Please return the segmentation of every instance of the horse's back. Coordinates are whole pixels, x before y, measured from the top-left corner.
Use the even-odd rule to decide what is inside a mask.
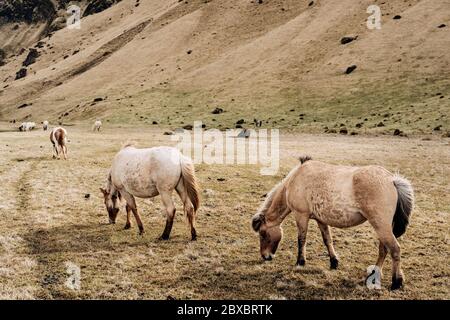
[[[364,213],[369,205],[371,205],[376,201],[381,201],[385,207],[391,207],[392,203],[391,174],[384,168],[377,166],[366,166],[362,167],[335,165],[311,160],[298,167],[296,173],[290,180],[287,187],[290,192],[288,202],[297,210],[308,210],[318,219],[332,226],[345,227],[363,222],[366,217]],[[383,198],[387,201],[380,200],[387,191],[388,195]]]
[[[172,189],[176,187],[181,175],[181,165],[180,167],[181,154],[178,149],[170,147],[159,147],[140,149],[130,146],[126,146],[115,156],[111,170],[111,175],[114,183],[119,189],[124,188],[130,193],[139,197],[152,197],[158,194],[158,189]]]

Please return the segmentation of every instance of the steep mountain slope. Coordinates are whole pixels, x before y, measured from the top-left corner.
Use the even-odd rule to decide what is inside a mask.
[[[0,118],[5,120],[33,118],[39,121],[45,118],[55,121],[82,121],[100,117],[111,122],[157,123],[174,127],[202,119],[209,127],[233,127],[236,121],[243,118],[249,127],[254,118],[262,120],[264,126],[320,131],[339,131],[344,128],[349,132],[390,131],[396,128],[409,132],[431,132],[439,126],[440,131],[448,129],[448,115],[450,107],[450,0],[373,1],[361,0],[322,1],[274,0],[254,1],[230,0],[226,2],[215,0],[168,1],[156,0],[124,0],[102,12],[84,17],[80,30],[62,29],[42,40],[36,62],[28,66],[26,77],[14,80],[30,50],[6,58],[6,64],[0,68]],[[369,30],[366,25],[368,6],[374,3],[380,6],[383,14],[381,30]],[[356,40],[344,45],[340,41],[343,36],[358,36]],[[210,113],[217,106],[226,111],[218,116]],[[344,73],[351,64],[358,67],[350,74]],[[33,36],[23,34],[24,43]],[[37,23],[28,27],[37,28]]]

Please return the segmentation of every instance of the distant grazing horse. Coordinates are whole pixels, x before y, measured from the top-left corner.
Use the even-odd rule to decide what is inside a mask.
[[[48,121],[44,121],[43,124],[43,130],[46,131],[48,130],[49,122]]]
[[[118,211],[118,199],[125,199],[126,203],[127,219],[125,229],[129,229],[131,225],[130,218],[130,211],[133,212],[141,235],[144,230],[134,197],[145,198],[150,198],[160,195],[166,210],[167,220],[161,239],[165,240],[169,238],[176,210],[171,195],[174,188],[183,202],[191,232],[191,239],[196,240],[195,218],[199,205],[199,190],[196,180],[193,163],[190,159],[182,155],[176,148],[168,147],[159,147],[143,149],[137,149],[131,144],[126,144],[115,157],[107,179],[106,189],[100,188],[103,194],[105,205],[109,215],[109,223],[115,223]]]
[[[316,220],[321,231],[324,243],[329,252],[331,269],[336,269],[338,265],[338,259],[334,249],[329,226],[340,228],[354,227],[368,220],[375,230],[379,239],[379,255],[376,264],[381,269],[386,256],[389,249],[393,261],[392,290],[400,288],[403,282],[403,274],[400,267],[400,247],[396,238],[400,237],[406,230],[413,207],[414,197],[412,186],[406,179],[391,173],[382,167],[376,166],[357,167],[333,165],[317,161],[310,161],[309,156],[301,159],[301,164],[294,168],[284,180],[272,189],[259,211],[252,219],[252,228],[260,234],[260,252],[264,260],[271,260],[276,251],[282,236],[282,230],[280,225],[290,212],[294,212],[298,230],[298,254],[297,265],[305,265],[305,244],[309,218]]]
[[[96,120],[93,127],[93,131],[95,132],[95,131],[99,132],[101,128],[102,124],[103,123],[99,120]]]
[[[60,158],[60,154],[62,154],[65,160],[67,159],[67,132],[64,128],[60,127],[55,127],[51,132],[50,136],[50,140],[56,153],[56,157]]]
[[[35,122],[23,122],[19,128],[19,131],[30,131],[34,129],[36,125]]]

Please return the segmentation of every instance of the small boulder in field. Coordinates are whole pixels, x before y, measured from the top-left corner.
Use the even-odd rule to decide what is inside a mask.
[[[393,135],[396,136],[400,136],[402,133],[402,131],[398,129],[395,129]]]
[[[385,126],[383,122],[381,122],[377,124],[377,127],[384,127]]]
[[[343,135],[347,135],[348,134],[348,130],[345,128],[341,128],[343,129],[340,129],[339,133]]]
[[[221,108],[217,107],[212,111],[212,114],[220,114],[224,112],[225,111]]]
[[[439,28],[444,28],[448,25],[444,24],[442,24],[437,27]]]
[[[350,66],[346,69],[345,74],[351,74],[355,69],[356,71],[357,67],[356,65],[352,65]]]
[[[85,199],[89,199],[90,198],[90,194],[88,193],[87,192],[84,196]]]
[[[400,15],[396,15],[392,18],[395,20],[400,20],[402,17]]]
[[[16,71],[16,75],[15,80],[18,80],[22,78],[26,77],[27,73],[27,69],[25,68],[21,68],[17,73]]]
[[[159,123],[157,121],[153,121],[152,123],[153,125],[157,125]]]
[[[27,107],[33,104],[24,103],[20,105],[16,108],[21,109]]]
[[[243,119],[241,119],[239,120],[235,123],[239,125],[240,124],[244,124],[245,122],[245,120]]]
[[[175,133],[168,131],[166,131],[166,133],[165,131],[163,135],[172,135]]]
[[[23,62],[22,64],[25,68],[26,67],[34,63],[39,55],[38,50],[34,48],[30,48],[29,51],[29,52],[26,58]]]
[[[341,44],[344,45],[350,43],[358,38],[358,36],[346,36],[341,39]]]
[[[442,126],[443,125],[439,125],[432,130],[434,131],[440,131]]]
[[[191,125],[186,125],[182,127],[183,129],[188,130],[192,130],[193,128],[193,126]]]

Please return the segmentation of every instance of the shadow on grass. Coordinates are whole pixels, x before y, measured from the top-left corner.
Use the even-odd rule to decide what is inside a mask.
[[[81,225],[70,224],[46,229],[43,228],[31,231],[30,233],[25,236],[32,254],[34,255],[54,253],[65,253],[74,252],[78,253],[87,252],[94,252],[100,250],[110,250],[114,248],[110,239],[111,237],[112,230],[101,230],[103,225],[95,224]]]
[[[23,157],[15,158],[11,159],[11,161],[16,162],[20,162],[37,161],[47,161],[45,160],[51,161],[52,159],[52,157],[50,156],[41,156],[35,157],[29,156],[31,157]]]

